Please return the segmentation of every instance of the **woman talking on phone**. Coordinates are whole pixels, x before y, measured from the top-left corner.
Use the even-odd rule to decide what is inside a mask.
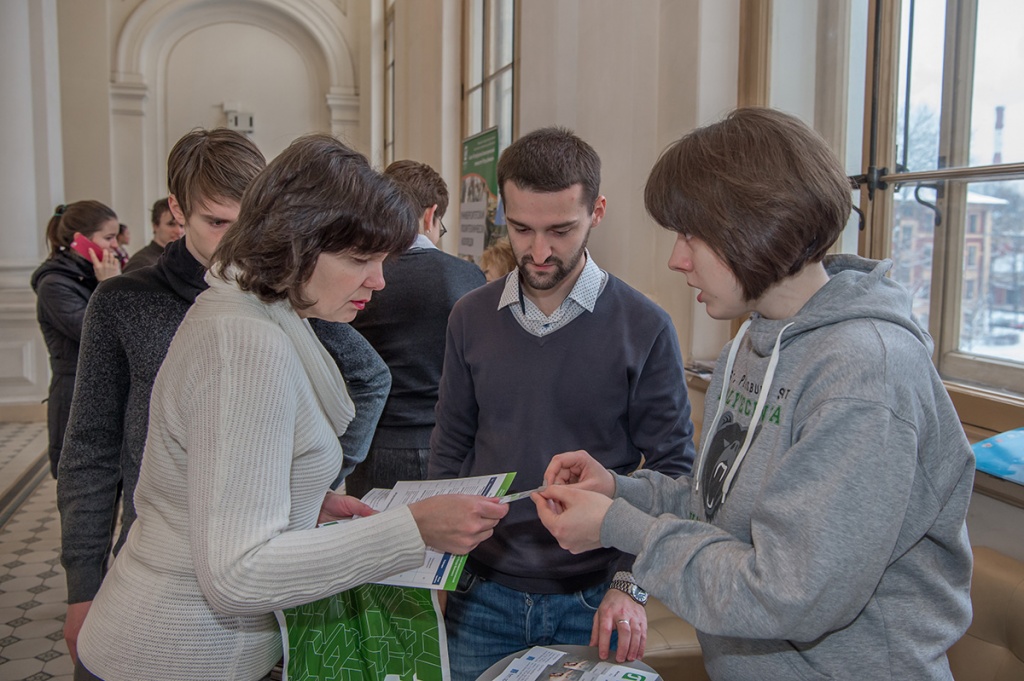
[[[32,275],[31,284],[37,295],[37,318],[48,349],[52,376],[48,395],[48,426],[51,473],[55,479],[73,392],[83,320],[88,301],[98,283],[120,273],[120,265],[115,254],[119,222],[113,210],[99,201],[85,200],[57,207],[47,226],[46,236],[50,251],[49,256]]]

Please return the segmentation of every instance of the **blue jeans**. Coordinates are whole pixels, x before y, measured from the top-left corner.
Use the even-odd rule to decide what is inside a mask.
[[[452,681],[474,681],[489,667],[507,655],[538,645],[576,644],[589,645],[594,616],[609,586],[607,582],[582,591],[568,594],[535,594],[517,591],[476,576],[465,577],[462,581],[468,585],[448,594],[446,612],[446,624]]]

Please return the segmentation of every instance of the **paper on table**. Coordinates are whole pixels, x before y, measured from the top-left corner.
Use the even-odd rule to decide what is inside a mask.
[[[509,488],[516,473],[503,473],[491,475],[463,478],[423,481],[401,481],[391,490],[375,488],[365,495],[362,501],[376,510],[381,511],[406,505],[428,497],[446,494],[464,494],[501,497]],[[466,561],[466,557],[435,551],[428,546],[423,566],[395,575],[378,583],[397,586],[426,588],[438,590],[453,590],[457,585]]]
[[[544,647],[535,646],[509,664],[503,672],[496,677],[495,681],[591,681],[658,681],[661,677],[656,673],[583,657]]]

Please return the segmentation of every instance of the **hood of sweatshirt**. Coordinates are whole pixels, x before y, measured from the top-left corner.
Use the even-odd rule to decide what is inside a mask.
[[[795,316],[782,320],[769,320],[754,313],[748,335],[753,348],[761,356],[770,355],[780,333],[782,349],[799,336],[822,327],[830,326],[847,320],[871,318],[901,326],[922,343],[930,355],[933,348],[932,338],[912,314],[912,298],[903,286],[886,276],[893,265],[891,260],[874,261],[848,253],[826,257],[824,264],[830,279],[803,307]]]
[[[97,282],[92,264],[63,247],[55,256],[44,261],[31,275],[31,286],[34,291],[38,291],[38,285],[42,278],[51,274],[58,274],[71,279],[91,289],[95,289]]]
[[[769,359],[758,394],[751,422],[759,422],[768,401],[781,351],[802,335],[850,320],[872,319],[894,324],[907,331],[930,355],[933,347],[932,339],[913,317],[911,297],[906,289],[886,276],[892,265],[891,260],[875,261],[848,254],[827,257],[824,264],[830,280],[792,317],[778,320],[764,318],[755,312],[742,326],[730,345],[723,374],[731,377],[738,351],[745,336],[756,355]],[[721,485],[720,498],[723,502],[759,429],[749,428]],[[710,481],[702,480],[712,438],[705,437],[697,460],[694,492]],[[726,407],[725,391],[728,381],[722,384],[723,396],[706,432],[716,433]],[[718,506],[709,505],[711,518]],[[714,491],[711,496],[719,499],[719,491]]]

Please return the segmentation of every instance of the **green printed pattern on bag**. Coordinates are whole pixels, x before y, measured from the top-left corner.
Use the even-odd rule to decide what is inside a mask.
[[[330,679],[340,681],[383,681],[389,675],[395,675],[403,681],[443,681],[440,645],[446,644],[439,629],[439,618],[428,590],[369,584],[312,603],[284,611],[289,645],[288,681],[305,681]]]

